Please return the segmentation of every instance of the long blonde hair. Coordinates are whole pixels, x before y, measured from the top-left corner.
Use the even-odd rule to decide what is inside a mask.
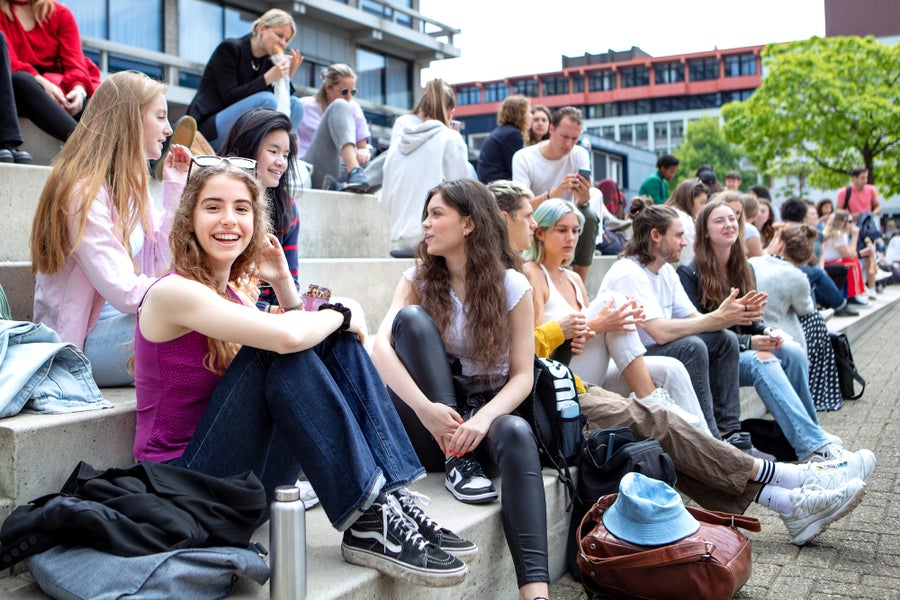
[[[54,12],[56,8],[56,0],[32,0],[31,5],[31,9],[34,16],[35,20],[39,26],[43,26],[46,21]],[[0,0],[0,9],[11,22],[15,20],[12,12],[9,0]]]
[[[147,237],[152,237],[154,231],[149,210],[147,157],[144,145],[143,117],[155,100],[165,92],[165,86],[141,73],[128,71],[113,74],[97,88],[82,117],[57,158],[41,194],[33,224],[30,242],[33,272],[52,274],[62,269],[68,256],[78,247],[84,234],[90,208],[101,187],[107,186],[115,221],[113,234],[131,253],[130,236],[140,222]],[[74,229],[69,228],[69,219],[74,219]]]
[[[169,245],[172,256],[172,269],[183,277],[203,284],[217,291],[217,282],[208,262],[206,254],[197,240],[193,224],[194,211],[205,185],[213,176],[222,175],[243,183],[249,192],[253,210],[253,233],[247,247],[232,264],[229,281],[237,280],[243,274],[250,271],[251,264],[256,261],[265,247],[268,228],[268,210],[266,197],[262,186],[254,176],[245,171],[223,163],[218,166],[196,169],[186,184],[174,216],[169,238]],[[208,354],[204,359],[204,367],[221,376],[239,349],[239,344],[208,337]]]

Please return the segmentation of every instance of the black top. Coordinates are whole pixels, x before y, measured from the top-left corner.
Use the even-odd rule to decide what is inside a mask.
[[[512,158],[515,152],[524,147],[523,137],[520,131],[510,124],[505,124],[493,130],[484,143],[480,152],[476,170],[480,181],[486,184],[501,179],[512,180]]]
[[[268,56],[254,57],[251,50],[251,33],[239,38],[225,39],[214,51],[207,64],[196,94],[187,110],[187,114],[197,120],[200,132],[208,139],[218,139],[218,134],[215,123],[215,117],[218,112],[251,95],[264,90],[272,91],[273,87],[266,84],[264,78],[265,73],[274,65]]]

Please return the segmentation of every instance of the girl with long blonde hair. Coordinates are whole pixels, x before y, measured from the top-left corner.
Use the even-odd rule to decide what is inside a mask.
[[[133,379],[125,366],[131,355],[129,343],[133,336],[135,311],[144,291],[169,264],[167,238],[171,217],[189,167],[190,155],[186,148],[176,146],[166,158],[162,188],[163,215],[154,214],[149,193],[147,160],[159,158],[164,140],[171,132],[168,119],[164,85],[136,71],[113,74],[100,86],[72,136],[59,155],[41,193],[30,239],[33,272],[37,275],[33,318],[57,331],[63,341],[79,346],[92,361],[95,378],[100,385],[128,385]]]

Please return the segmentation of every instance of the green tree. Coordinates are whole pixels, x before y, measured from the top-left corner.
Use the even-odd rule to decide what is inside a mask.
[[[847,37],[825,38],[814,37],[808,40],[767,46],[762,53],[764,81],[748,100],[723,105],[725,139],[738,145],[758,169],[772,175],[798,175],[797,166],[802,164],[810,184],[825,189],[842,187],[847,184],[850,171],[856,166],[865,166],[869,171],[870,181],[877,184],[883,196],[900,193],[900,104],[897,99],[900,86],[900,45],[888,46],[871,38]]]
[[[718,179],[724,186],[724,175],[731,170],[739,170],[741,155],[725,138],[717,117],[703,117],[696,120],[689,121],[684,139],[673,154],[680,160],[673,182],[677,183],[694,176],[699,166],[703,164],[712,164]],[[742,171],[742,188],[748,188],[755,184],[755,171]],[[674,191],[674,184],[669,190]]]

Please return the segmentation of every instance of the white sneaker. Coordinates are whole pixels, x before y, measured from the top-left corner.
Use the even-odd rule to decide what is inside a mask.
[[[803,485],[814,485],[823,489],[836,489],[844,485],[850,480],[856,478],[866,482],[874,471],[876,459],[873,453],[867,449],[861,449],[855,452],[850,452],[842,449],[842,456],[831,460],[816,458],[811,459],[804,465],[800,465],[803,472]]]
[[[790,535],[793,544],[802,546],[827,529],[830,524],[849,513],[857,506],[864,496],[866,484],[860,479],[853,478],[845,485],[835,490],[821,489],[815,486],[805,486],[791,491],[792,512],[790,516],[781,516]]]
[[[319,504],[319,499],[311,484],[307,481],[298,479],[294,485],[300,489],[300,498],[303,502],[306,510],[309,510]]]

